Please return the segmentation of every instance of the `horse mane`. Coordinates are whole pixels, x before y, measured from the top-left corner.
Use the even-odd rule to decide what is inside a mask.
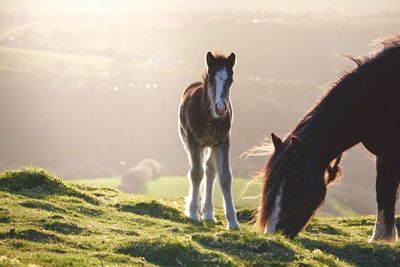
[[[325,171],[324,179],[326,186],[337,183],[342,176],[343,176],[343,172],[341,167],[339,166],[340,160],[341,162],[342,155],[339,155],[336,159],[331,162]]]
[[[287,145],[280,150],[274,153],[263,169],[263,177],[264,181],[262,191],[263,193],[260,200],[260,207],[256,219],[256,227],[263,231],[268,223],[267,216],[271,213],[275,203],[271,201],[277,193],[282,182],[285,182],[281,179],[287,179],[289,165],[303,155],[297,155],[291,151],[290,145]],[[292,179],[289,187],[287,187],[282,199],[282,203],[288,202],[297,203],[288,209],[283,210],[279,217],[283,220],[294,214],[306,212],[310,208],[303,204],[308,203],[316,197],[323,198],[326,192],[326,188],[324,185],[316,186],[315,182],[315,178],[319,175],[317,167],[312,160],[304,160],[303,169],[297,168],[296,167],[291,169],[293,173],[307,170],[308,174],[307,179],[295,179],[300,176],[289,177]],[[298,190],[305,187],[311,189],[303,194],[297,194]]]
[[[278,156],[276,160],[272,160],[276,153],[274,153],[263,168],[255,179],[262,178],[263,180],[259,207],[257,211],[256,218],[255,227],[259,229],[260,231],[264,231],[268,222],[267,217],[271,213],[273,204],[267,199],[271,199],[271,195],[276,194],[279,186],[277,179],[273,179],[278,175],[283,172],[284,167],[287,163],[287,156]],[[273,169],[276,174],[271,175]]]
[[[306,179],[298,179],[295,181],[291,180],[291,188],[288,189],[286,195],[292,197],[291,202],[297,204],[286,210],[280,216],[283,220],[296,213],[300,213],[304,212],[309,208],[303,204],[308,203],[316,198],[324,200],[326,192],[326,187],[335,183],[342,177],[342,170],[339,166],[341,155],[330,163],[324,172],[324,177],[323,182],[318,186],[314,179],[318,179],[321,175],[315,162],[311,159],[305,161],[305,169],[307,169],[309,174]],[[285,146],[277,155],[273,155],[260,173],[263,177],[264,181],[262,190],[263,194],[260,200],[260,205],[261,209],[258,210],[256,218],[256,227],[263,231],[268,223],[267,217],[271,213],[274,203],[270,201],[277,192],[282,182],[281,177],[286,177],[288,166],[294,159],[289,146]],[[311,189],[304,194],[297,194],[298,190],[305,187]],[[297,172],[302,170],[294,168],[292,171]],[[284,195],[283,202],[287,200]],[[311,155],[306,154],[306,157]]]
[[[352,73],[358,68],[362,67],[369,64],[369,63],[374,62],[375,59],[379,57],[389,55],[395,51],[400,48],[400,35],[394,35],[376,39],[372,43],[372,45],[379,47],[373,51],[370,55],[364,56],[355,56],[347,54],[342,54],[341,56],[346,59],[353,61],[357,65],[356,68],[346,72],[344,72],[340,75],[338,80],[333,83],[332,86],[333,87],[339,83]]]

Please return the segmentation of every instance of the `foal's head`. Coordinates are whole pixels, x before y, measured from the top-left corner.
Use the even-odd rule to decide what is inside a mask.
[[[207,70],[205,82],[205,86],[207,91],[209,106],[212,116],[215,118],[223,117],[227,112],[228,108],[230,88],[233,81],[233,67],[234,67],[236,58],[234,53],[232,53],[227,57],[222,55],[218,55],[214,56],[211,52],[208,52],[206,56]]]
[[[279,138],[272,134],[272,139],[274,144],[275,150],[264,170],[264,177],[262,193],[257,219],[257,225],[262,231],[270,233],[280,231],[293,239],[307,224],[317,209],[323,201],[325,197],[327,184],[338,178],[338,168],[336,165],[334,172],[329,164],[327,170],[330,174],[324,177],[325,169],[317,164],[311,154],[298,138],[294,136],[290,136],[283,142]]]

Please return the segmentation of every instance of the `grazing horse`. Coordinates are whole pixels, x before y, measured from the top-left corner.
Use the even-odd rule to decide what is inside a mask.
[[[200,187],[204,172],[204,160],[206,177],[205,188],[205,196],[202,209],[202,220],[214,221],[213,192],[214,181],[216,174],[218,174],[220,186],[224,199],[224,207],[229,229],[240,229],[233,202],[231,188],[232,176],[229,164],[230,132],[232,120],[232,108],[229,97],[231,85],[233,81],[233,69],[235,62],[235,55],[233,52],[227,57],[220,55],[215,56],[209,51],[206,56],[207,70],[203,76],[203,81],[191,84],[183,93],[179,109],[179,131],[182,142],[187,152],[191,167],[188,174],[191,185],[191,190],[186,201],[186,215],[194,220],[199,221],[200,198]]]
[[[372,56],[360,58],[351,58],[359,65],[356,69],[343,75],[331,88],[327,93],[301,120],[284,141],[272,134],[272,140],[275,150],[262,171],[263,183],[256,224],[261,231],[271,233],[280,231],[293,239],[305,227],[325,198],[327,185],[339,178],[341,172],[338,165],[342,153],[360,142],[376,157],[377,174],[376,181],[376,191],[378,212],[374,231],[370,241],[379,240],[394,243],[397,239],[397,232],[395,224],[395,206],[400,180],[400,40],[400,35],[381,41],[383,48]]]

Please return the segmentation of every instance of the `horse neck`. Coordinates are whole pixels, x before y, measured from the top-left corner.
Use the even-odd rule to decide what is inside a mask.
[[[349,75],[347,77],[336,84],[313,110],[306,115],[298,126],[292,133],[300,139],[310,151],[320,166],[326,167],[329,163],[343,152],[361,141],[363,118],[363,113],[368,102],[363,98],[363,93],[359,90],[367,90],[362,85],[362,81],[356,77]]]

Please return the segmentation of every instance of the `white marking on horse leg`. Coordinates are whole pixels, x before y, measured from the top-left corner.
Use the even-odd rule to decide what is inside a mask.
[[[215,221],[214,215],[213,198],[213,192],[215,176],[215,158],[213,152],[209,149],[210,153],[206,157],[208,158],[206,164],[206,182],[204,192],[205,190],[205,195],[202,212],[202,219],[208,221]]]
[[[191,152],[191,156],[190,161],[191,167],[189,171],[188,176],[190,184],[190,189],[188,197],[186,199],[185,215],[194,220],[199,221],[200,197],[200,188],[202,177],[203,179],[204,172],[202,164],[202,150],[199,155],[195,155],[196,152]]]
[[[395,243],[398,239],[397,229],[395,223],[392,225],[386,225],[385,221],[384,210],[379,210],[378,213],[375,225],[373,234],[369,241],[369,242],[376,241],[381,241],[391,243]]]
[[[240,226],[237,220],[236,211],[234,207],[232,196],[231,186],[232,182],[232,176],[231,171],[229,167],[229,163],[228,156],[223,154],[228,152],[219,151],[216,156],[216,160],[218,167],[218,173],[220,186],[224,199],[224,207],[225,213],[228,223],[228,229],[240,229]]]
[[[200,194],[200,183],[195,182],[193,181],[198,179],[198,177],[191,176],[190,172],[190,170],[188,175],[190,179],[191,183],[190,190],[188,197],[186,198],[186,202],[185,215],[192,219],[196,221],[199,221]]]
[[[205,198],[203,205],[202,214],[202,219],[208,221],[215,221],[214,215],[213,198],[214,177],[215,176],[206,176]]]
[[[282,200],[284,183],[283,181],[280,186],[277,194],[275,200],[274,205],[269,218],[267,228],[266,226],[265,232],[272,233],[273,233],[276,231],[276,227],[279,221],[279,217],[281,212],[282,204]]]
[[[237,220],[236,213],[233,202],[231,188],[231,174],[223,173],[219,176],[220,181],[220,185],[224,198],[224,207],[229,229],[238,229],[241,227],[240,226]]]

